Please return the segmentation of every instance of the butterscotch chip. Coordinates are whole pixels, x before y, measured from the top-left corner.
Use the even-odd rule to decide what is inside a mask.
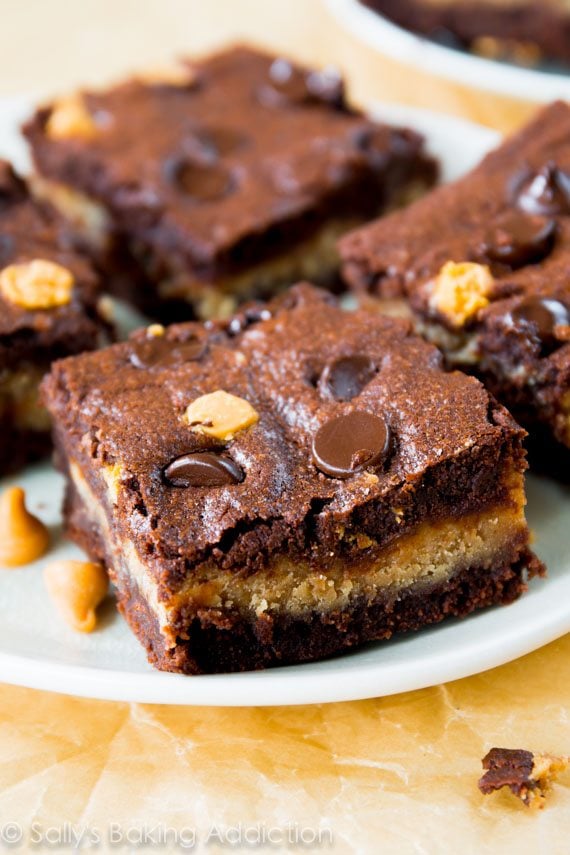
[[[181,63],[172,63],[167,65],[159,65],[148,68],[141,71],[136,74],[136,78],[141,82],[150,85],[182,86],[188,86],[194,83],[196,79],[196,71],[189,66]]]
[[[492,748],[482,760],[483,767],[486,771],[479,781],[479,788],[483,794],[487,795],[496,790],[506,787],[528,807],[532,809],[542,809],[552,782],[556,776],[567,768],[570,760],[568,756],[556,756],[549,754],[534,754],[528,750],[518,749]]]
[[[74,283],[74,276],[68,269],[52,261],[41,259],[35,259],[28,262],[9,265],[0,272],[0,290],[5,298],[16,305],[28,309],[49,309],[70,304]]]
[[[46,552],[49,545],[49,533],[45,525],[36,517],[27,510],[25,502],[25,491],[19,487],[14,487],[5,491],[0,498],[0,566],[7,567],[21,566],[32,562],[39,558]]]
[[[47,121],[45,131],[48,137],[55,140],[60,140],[72,138],[91,139],[97,134],[98,129],[81,96],[76,94],[60,100],[55,105]]]
[[[456,327],[461,327],[481,309],[487,306],[494,282],[492,274],[487,266],[470,262],[463,262],[457,263],[449,260],[441,269],[434,282],[430,301],[431,307],[444,316]]]
[[[184,420],[194,431],[208,435],[224,441],[229,441],[239,432],[257,423],[259,416],[256,410],[244,399],[221,390],[200,397],[189,405],[184,415]]]
[[[161,324],[155,323],[148,326],[146,331],[149,338],[159,338],[163,336],[165,332],[165,327]]]
[[[96,609],[108,592],[108,577],[102,565],[95,563],[70,560],[52,562],[44,568],[44,582],[49,595],[57,610],[68,625],[79,632],[92,632],[96,626]]]

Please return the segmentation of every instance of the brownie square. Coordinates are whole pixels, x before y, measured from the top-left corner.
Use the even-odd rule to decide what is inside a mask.
[[[380,297],[389,309],[395,304],[412,314],[417,330],[442,347],[449,365],[475,373],[530,432],[539,464],[548,464],[560,474],[568,471],[570,436],[570,287],[567,269],[570,261],[570,107],[561,101],[548,106],[526,127],[485,158],[481,164],[463,179],[437,190],[404,212],[374,223],[347,236],[341,244],[345,280],[357,292]]]
[[[151,315],[177,319],[228,315],[238,302],[254,297],[268,296],[306,276],[332,286],[339,270],[335,239],[354,225],[409,199],[434,182],[438,168],[425,152],[422,137],[412,131],[375,123],[347,105],[341,78],[331,70],[313,71],[241,46],[180,68],[174,80],[136,78],[103,92],[87,92],[39,110],[25,129],[40,178],[37,188],[73,220],[83,241],[104,256],[118,290]]]
[[[529,534],[524,515],[524,433],[475,378],[443,371],[439,351],[413,335],[407,323],[364,311],[345,312],[325,293],[303,284],[268,306],[252,306],[225,323],[192,323],[138,331],[128,342],[56,363],[42,391],[54,421],[59,464],[69,479],[65,515],[68,533],[95,559],[104,562],[116,587],[121,610],[157,668],[186,673],[236,671],[318,659],[360,644],[515,599],[542,565],[529,550]]]
[[[544,60],[566,65],[570,62],[570,9],[566,0],[475,0],[361,0],[365,5],[386,16],[399,25],[418,33],[425,34],[450,46],[468,48],[481,55],[493,59],[506,59],[530,66]]]
[[[62,222],[53,210],[32,200],[25,184],[6,161],[0,161],[0,474],[4,474],[42,456],[50,449],[48,414],[38,401],[39,383],[53,360],[94,348],[106,327],[97,310],[99,282],[89,263],[68,247]]]

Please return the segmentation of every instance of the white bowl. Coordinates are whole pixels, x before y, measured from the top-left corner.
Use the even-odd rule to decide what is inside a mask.
[[[359,39],[377,51],[399,62],[410,66],[425,74],[432,75],[479,90],[483,90],[526,102],[543,103],[558,99],[570,100],[570,75],[525,68],[479,57],[440,45],[397,26],[356,0],[326,0],[328,8],[341,25]]]

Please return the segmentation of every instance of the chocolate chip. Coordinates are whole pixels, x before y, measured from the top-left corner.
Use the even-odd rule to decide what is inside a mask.
[[[511,313],[511,318],[514,325],[518,327],[522,325],[531,327],[543,343],[548,343],[555,339],[555,327],[560,326],[566,326],[570,324],[570,311],[564,304],[557,300],[544,298],[528,297],[521,302]]]
[[[231,318],[227,323],[227,331],[230,336],[235,336],[243,332],[251,326],[262,321],[266,321],[271,319],[272,315],[271,309],[260,305],[254,305],[243,309]]]
[[[310,72],[306,78],[306,87],[309,94],[316,100],[321,101],[338,108],[343,108],[345,104],[344,82],[339,72],[336,68],[330,66],[320,70]]]
[[[159,365],[164,367],[180,365],[187,362],[199,360],[203,355],[206,348],[203,342],[196,340],[186,342],[174,343],[167,340],[162,336],[141,341],[133,342],[129,360],[134,367],[144,369]]]
[[[177,487],[211,487],[235,484],[243,481],[244,474],[238,465],[229,457],[211,452],[197,452],[183,455],[175,459],[165,468],[164,473],[165,480],[171,485]]]
[[[551,162],[535,172],[526,170],[515,177],[511,191],[514,201],[519,208],[527,213],[546,216],[565,215],[570,214],[570,176]]]
[[[326,366],[319,381],[320,393],[339,401],[348,401],[357,396],[373,377],[376,372],[374,364],[368,356],[357,354],[343,357]]]
[[[526,264],[536,263],[548,255],[553,247],[556,225],[554,220],[539,216],[534,216],[518,211],[508,211],[494,222],[485,235],[482,244],[482,253],[489,261],[503,264],[515,269]]]
[[[206,159],[178,156],[169,160],[165,165],[165,172],[168,178],[177,189],[194,200],[200,202],[207,202],[217,200],[230,194],[236,187],[235,179],[229,171],[220,163]]]
[[[269,69],[269,82],[260,87],[258,94],[260,101],[267,106],[276,106],[284,102],[300,104],[320,102],[341,109],[345,107],[344,88],[342,79],[338,71],[331,67],[316,71],[307,72],[287,60],[281,58],[274,60]]]
[[[234,129],[226,127],[209,127],[199,131],[197,135],[204,145],[219,156],[223,157],[243,148],[250,142],[250,138],[246,135]]]
[[[317,467],[326,474],[338,478],[346,478],[365,467],[377,465],[385,458],[389,448],[390,436],[389,428],[383,417],[357,410],[345,415],[339,416],[324,424],[318,431],[313,440],[312,453]]]

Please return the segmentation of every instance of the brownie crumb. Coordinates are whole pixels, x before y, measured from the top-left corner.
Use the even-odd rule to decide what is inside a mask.
[[[547,794],[555,777],[567,768],[570,762],[570,757],[545,754],[535,754],[525,749],[511,749],[495,747],[491,749],[481,762],[485,772],[478,783],[480,791],[486,795],[507,786],[515,796],[521,800],[526,807],[533,809],[543,809]]]

